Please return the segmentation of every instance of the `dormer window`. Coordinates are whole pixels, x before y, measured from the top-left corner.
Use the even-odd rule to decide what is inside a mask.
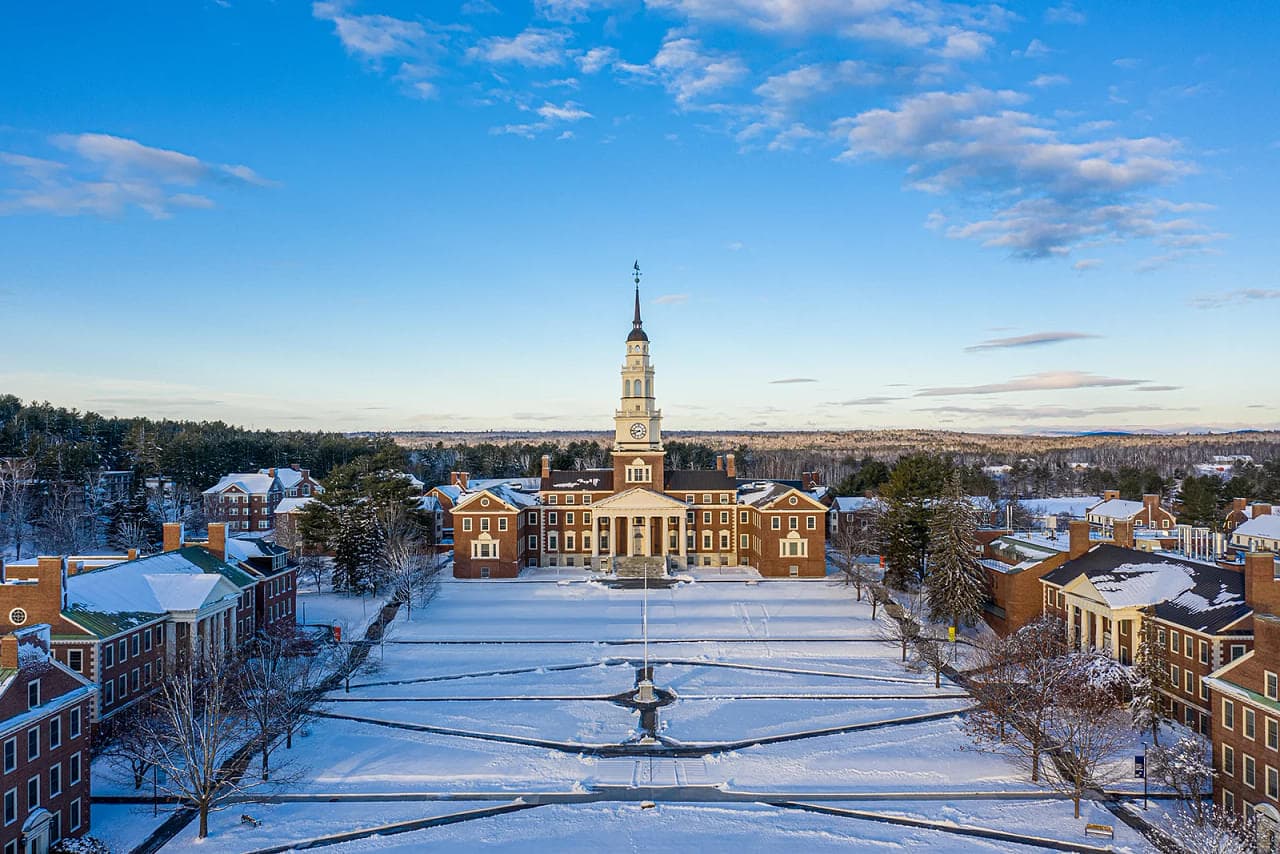
[[[36,679],[29,682],[27,688],[28,710],[38,707],[41,703],[40,694],[40,680]]]

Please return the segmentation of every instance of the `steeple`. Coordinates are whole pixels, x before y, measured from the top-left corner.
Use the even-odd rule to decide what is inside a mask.
[[[628,336],[626,341],[648,341],[647,335],[643,330],[640,305],[639,285],[641,274],[637,259],[634,266],[635,298],[634,309],[633,326],[632,330]]]

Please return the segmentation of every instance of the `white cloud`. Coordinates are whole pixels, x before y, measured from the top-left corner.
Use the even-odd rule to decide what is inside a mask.
[[[851,60],[841,62],[805,65],[780,74],[772,75],[753,90],[766,104],[767,108],[774,110],[784,110],[799,102],[827,94],[840,87],[847,86],[873,86],[883,82],[883,76],[862,62]]]
[[[1225,306],[1240,305],[1275,300],[1280,301],[1280,289],[1248,288],[1243,288],[1197,297],[1191,300],[1191,305],[1198,308],[1205,309],[1219,308]]]
[[[537,114],[543,118],[551,121],[574,122],[588,118],[592,118],[592,114],[582,109],[576,102],[569,101],[561,105],[556,105],[548,101],[536,110]]]
[[[494,64],[512,63],[528,67],[549,67],[562,64],[566,60],[565,47],[567,36],[564,32],[538,28],[530,28],[513,37],[494,36],[482,39],[467,51],[468,57]]]
[[[1010,337],[989,339],[965,348],[966,351],[972,352],[996,349],[1006,349],[1031,347],[1084,339],[1089,339],[1101,337],[1095,334],[1069,331],[1034,333]]]
[[[1020,57],[1028,59],[1042,59],[1056,52],[1039,39],[1033,38],[1029,43],[1025,49],[1012,51],[1012,55],[1016,57]]]
[[[379,14],[348,14],[346,0],[318,0],[312,4],[313,17],[331,22],[338,38],[349,54],[363,60],[375,71],[382,71],[386,65],[394,63],[397,70],[393,78],[403,84],[405,93],[418,98],[436,97],[436,87],[423,79],[436,74],[433,58],[443,51],[446,38],[444,30],[432,24]]]
[[[689,299],[689,294],[667,294],[656,297],[653,301],[654,304],[678,305],[687,303]]]
[[[1072,264],[1072,269],[1081,272],[1097,269],[1103,266],[1103,260],[1095,258],[1079,259]]]
[[[1070,0],[1051,7],[1046,10],[1044,17],[1047,22],[1054,23],[1064,23],[1078,25],[1084,25],[1087,21],[1086,15],[1078,10]]]
[[[1079,371],[1050,371],[1021,376],[1006,382],[971,386],[927,388],[917,392],[916,396],[939,396],[984,395],[1031,391],[1110,387],[1125,387],[1142,385],[1150,381],[1107,377]]]
[[[135,206],[156,218],[168,218],[176,208],[212,208],[216,204],[206,193],[219,186],[277,186],[245,165],[209,163],[182,152],[148,146],[128,138],[96,133],[54,135],[49,141],[53,146],[72,155],[73,159],[65,162],[0,151],[0,164],[16,172],[24,186],[14,187],[0,203],[0,214],[39,212],[66,215],[92,214],[114,217]]]
[[[594,10],[607,8],[616,4],[611,0],[535,0],[535,10],[541,17],[558,22],[571,23],[585,21]]]
[[[579,67],[584,74],[594,74],[618,61],[618,53],[615,48],[606,46],[592,48],[576,59]]]
[[[951,193],[993,207],[992,217],[950,227],[948,237],[975,239],[1029,258],[1063,253],[1087,239],[1146,237],[1166,241],[1204,233],[1203,225],[1183,215],[1186,207],[1146,196],[1153,190],[1195,170],[1193,165],[1180,157],[1180,144],[1170,139],[1151,137],[1072,141],[1043,119],[1015,109],[1027,96],[1008,90],[971,89],[960,92],[931,92],[906,98],[894,109],[873,109],[834,123],[845,142],[844,160],[871,157],[906,160],[911,187],[936,194]]]
[[[819,381],[815,378],[801,377],[795,377],[791,378],[777,379],[769,382],[771,384],[803,384],[816,383]]]
[[[1065,75],[1059,74],[1042,74],[1032,80],[1029,85],[1039,88],[1043,88],[1060,85],[1065,85],[1070,83],[1070,78]]]
[[[733,55],[706,50],[699,40],[669,34],[649,66],[659,77],[667,89],[675,98],[677,104],[683,108],[691,108],[701,97],[717,92],[736,83],[746,76],[748,69],[740,59]]]
[[[1132,57],[1123,57],[1113,60],[1113,66],[1127,70],[1135,68],[1140,64],[1140,60]]]

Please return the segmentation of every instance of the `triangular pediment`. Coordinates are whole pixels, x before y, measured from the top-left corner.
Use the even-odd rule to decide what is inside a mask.
[[[764,509],[773,510],[784,510],[788,509],[805,510],[816,510],[825,512],[829,509],[810,495],[795,488],[791,488],[766,504]],[[793,503],[792,498],[796,499]]]
[[[619,511],[656,511],[676,513],[685,511],[687,507],[683,502],[653,490],[640,487],[635,487],[604,499],[594,502],[591,506],[597,513],[602,510]]]

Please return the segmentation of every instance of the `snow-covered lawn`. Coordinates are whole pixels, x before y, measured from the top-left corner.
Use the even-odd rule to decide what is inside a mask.
[[[615,798],[621,786],[673,787],[654,810],[622,801],[558,804],[337,846],[336,851],[480,850],[496,846],[537,850],[646,850],[659,838],[670,849],[709,851],[810,848],[849,851],[930,846],[944,851],[1007,851],[1011,845],[947,832],[769,806],[750,800],[808,800],[855,809],[958,824],[973,824],[1081,842],[1086,820],[1116,825],[1118,849],[1148,850],[1104,810],[1087,803],[1085,819],[1075,820],[1067,800],[999,798],[999,793],[1039,793],[1019,770],[1001,758],[973,750],[961,714],[970,701],[956,685],[903,665],[851,589],[834,582],[697,581],[649,592],[649,657],[658,686],[676,692],[675,702],[658,710],[658,736],[672,743],[706,745],[705,755],[671,757],[600,756],[574,745],[631,745],[642,735],[638,713],[605,698],[634,690],[635,670],[645,659],[641,628],[645,593],[543,574],[544,580],[500,584],[445,582],[433,603],[395,621],[371,668],[331,695],[328,713],[369,720],[319,719],[277,759],[291,759],[302,777],[286,791],[317,796],[454,796],[459,800],[234,806],[215,821],[208,851],[240,850],[465,809],[458,801],[528,797]],[[320,596],[307,607],[352,623],[360,600]],[[876,728],[827,735],[806,732],[880,722]],[[510,737],[568,743],[564,749],[502,741]],[[785,741],[728,748],[715,745],[792,735]],[[259,829],[238,826],[241,811],[265,821]],[[744,803],[700,802],[717,790]],[[190,828],[169,847],[185,851],[192,841]],[[858,795],[889,795],[894,801],[859,801]],[[995,800],[968,800],[969,793],[994,793]],[[415,732],[414,725],[462,733]],[[905,723],[898,719],[931,714],[942,716]]]

